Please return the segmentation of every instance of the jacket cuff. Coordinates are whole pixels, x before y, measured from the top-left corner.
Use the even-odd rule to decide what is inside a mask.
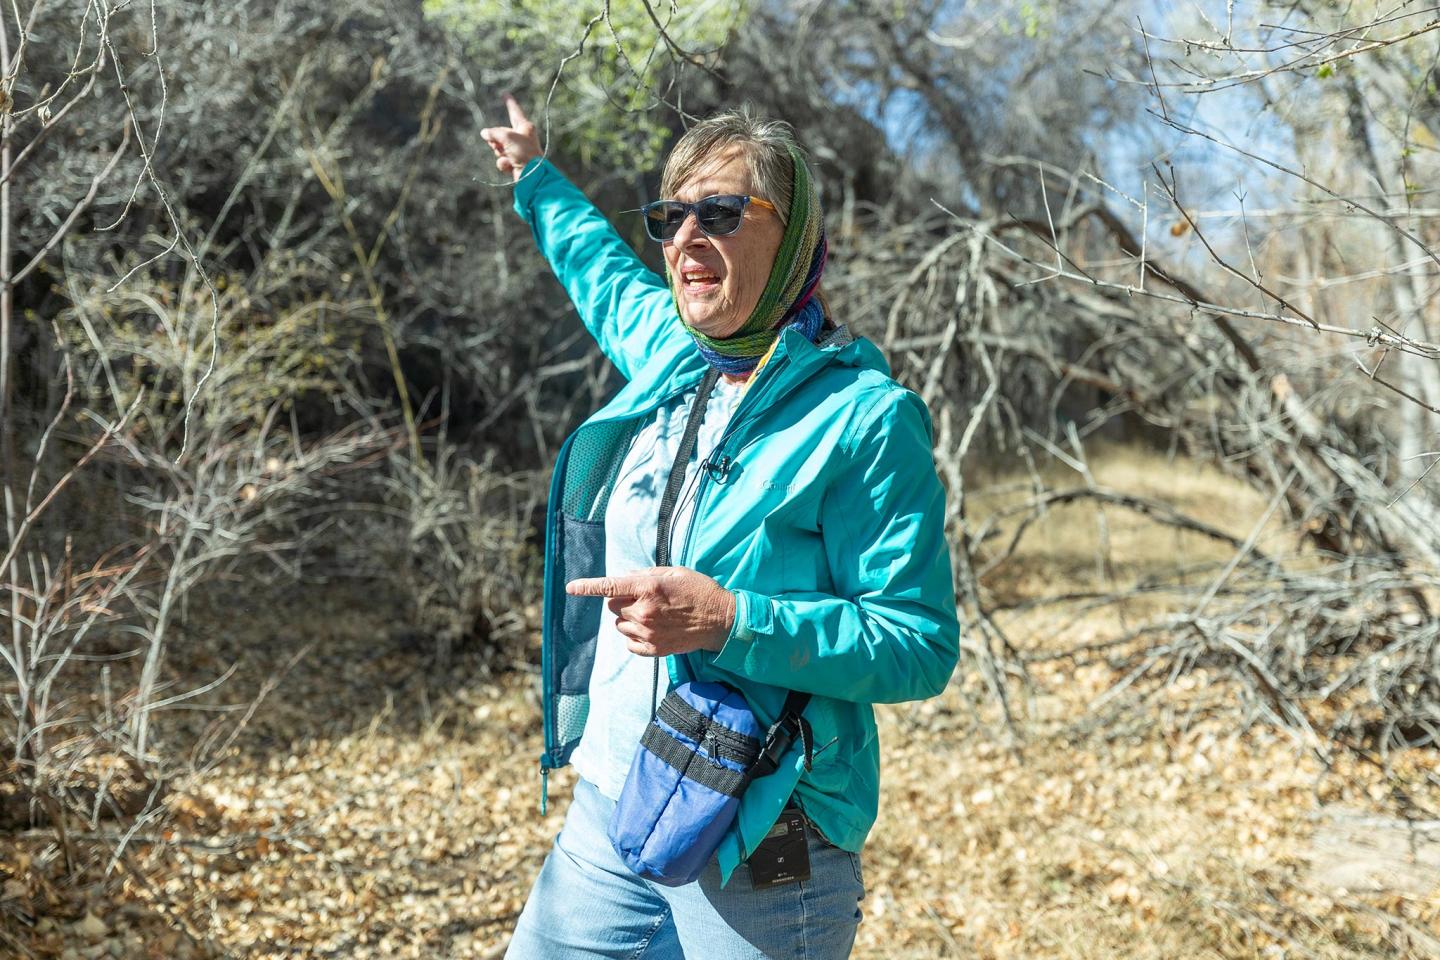
[[[723,646],[713,661],[716,666],[742,674],[752,643],[772,636],[774,629],[774,613],[770,598],[745,589],[732,589],[736,604],[734,622]]]
[[[532,221],[531,208],[535,195],[551,174],[560,175],[551,163],[544,157],[536,157],[527,162],[522,169],[521,176],[514,184],[514,210],[528,222]]]

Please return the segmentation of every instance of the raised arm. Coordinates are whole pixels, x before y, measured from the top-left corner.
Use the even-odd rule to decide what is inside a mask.
[[[531,227],[536,243],[601,349],[627,379],[632,379],[641,366],[666,346],[689,338],[677,319],[671,295],[662,276],[647,268],[589,199],[542,156],[533,126],[512,96],[505,95],[511,126],[487,128],[480,132],[495,152],[497,169],[514,174],[516,211]]]

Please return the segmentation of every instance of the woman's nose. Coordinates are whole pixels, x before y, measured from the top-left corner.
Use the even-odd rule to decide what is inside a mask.
[[[699,241],[708,242],[708,237],[699,227],[697,214],[693,211],[687,211],[672,241],[679,249],[694,245]]]

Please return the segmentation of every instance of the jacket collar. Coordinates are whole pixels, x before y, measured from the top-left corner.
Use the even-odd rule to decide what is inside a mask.
[[[881,351],[867,338],[853,336],[847,324],[841,324],[816,343],[812,343],[793,327],[783,331],[775,353],[767,367],[774,367],[772,374],[778,381],[766,390],[766,405],[773,405],[792,390],[827,366],[833,364],[852,367],[874,369],[888,376],[891,370]]]
[[[793,328],[784,329],[772,358],[756,376],[777,381],[763,389],[767,405],[773,404],[826,366],[833,364],[872,369],[889,376],[890,368],[881,351],[867,338],[854,336],[846,324],[841,324],[814,344]],[[586,424],[636,417],[649,412],[680,394],[694,389],[703,377],[708,365],[692,341],[687,337],[667,355],[656,356],[609,402],[587,419]]]
[[[785,373],[779,375],[787,379],[804,380],[818,369],[832,363],[847,366],[874,368],[888,375],[889,367],[882,353],[866,338],[854,336],[847,324],[841,324],[813,343],[793,327],[785,328],[781,336],[768,366],[774,365]],[[785,358],[787,363],[775,364],[781,358]],[[703,375],[703,361],[699,369]]]

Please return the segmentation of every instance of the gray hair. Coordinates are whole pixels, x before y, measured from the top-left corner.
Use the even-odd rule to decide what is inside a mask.
[[[790,151],[792,147],[804,155],[788,122],[756,115],[748,103],[737,109],[725,111],[698,123],[681,136],[668,155],[662,176],[660,188],[662,196],[673,197],[678,188],[700,173],[729,147],[739,147],[747,169],[750,192],[774,204],[782,226],[788,224],[794,177],[793,161]]]

